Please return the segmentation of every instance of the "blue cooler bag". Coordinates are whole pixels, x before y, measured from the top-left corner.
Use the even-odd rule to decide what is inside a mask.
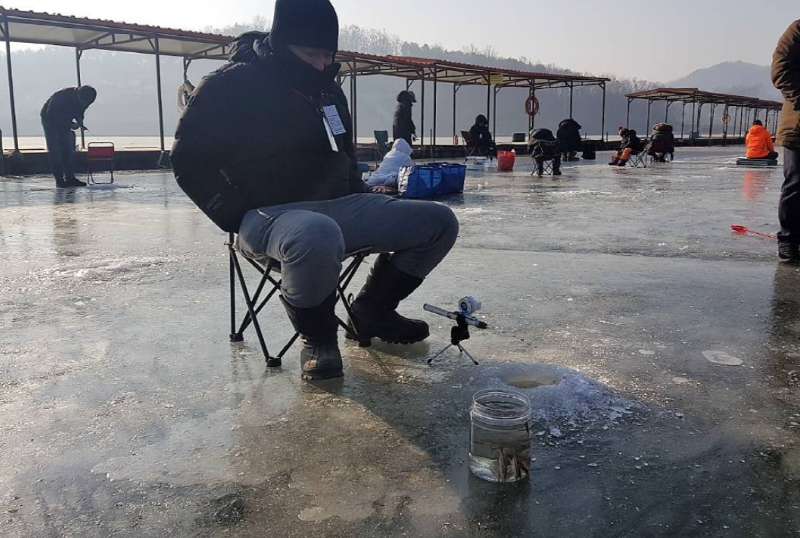
[[[466,170],[464,165],[453,165],[445,163],[434,163],[432,164],[401,168],[398,179],[398,191],[403,198],[428,198],[462,192]]]
[[[466,173],[466,165],[446,163],[442,163],[443,178],[442,180],[444,192],[441,194],[451,194],[463,192]]]

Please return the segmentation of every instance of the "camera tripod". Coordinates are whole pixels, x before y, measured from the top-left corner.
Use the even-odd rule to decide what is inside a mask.
[[[459,355],[465,354],[475,365],[480,365],[469,352],[462,346],[461,342],[470,338],[469,327],[466,316],[462,314],[458,314],[455,316],[456,326],[451,328],[451,343],[447,346],[431,357],[427,361],[428,365],[431,365],[433,361],[441,355],[451,347],[456,346],[459,350]],[[485,323],[482,327],[478,325],[479,328],[486,328]]]

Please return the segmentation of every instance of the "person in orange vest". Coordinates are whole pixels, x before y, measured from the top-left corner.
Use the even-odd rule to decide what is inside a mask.
[[[747,133],[745,141],[746,145],[746,157],[749,159],[777,159],[779,154],[775,151],[771,133],[765,128],[760,120],[756,119]]]

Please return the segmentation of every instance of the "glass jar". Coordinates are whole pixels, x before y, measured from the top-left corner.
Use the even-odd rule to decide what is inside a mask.
[[[531,446],[530,420],[531,416],[530,401],[524,394],[516,391],[500,389],[481,390],[474,395],[470,413],[471,422],[469,455],[471,472],[482,479],[493,482],[515,482],[527,478],[530,466]]]

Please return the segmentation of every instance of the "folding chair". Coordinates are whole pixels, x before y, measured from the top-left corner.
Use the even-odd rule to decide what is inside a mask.
[[[376,130],[374,133],[376,144],[376,165],[380,159],[382,159],[391,148],[389,144],[389,135],[387,130],[380,131]]]
[[[271,299],[279,292],[282,283],[279,263],[271,259],[255,260],[243,254],[236,245],[235,234],[229,233],[227,245],[229,252],[229,277],[231,310],[230,315],[231,331],[229,337],[231,342],[243,342],[243,333],[252,323],[268,367],[279,367],[282,363],[282,358],[300,336],[297,331],[276,356],[272,356],[269,352],[261,326],[258,319],[258,315]],[[347,297],[345,293],[357,271],[370,253],[370,249],[366,248],[346,255],[346,264],[340,276],[336,292],[349,317],[353,318],[351,309],[352,297]],[[240,256],[260,274],[260,280],[254,294],[250,293],[240,261]],[[237,326],[236,307],[236,290],[237,280],[246,306],[246,312],[242,321]],[[337,315],[337,321],[352,339],[360,342],[356,329],[352,329],[341,319]]]
[[[477,148],[473,143],[469,131],[461,131],[462,146],[465,153],[465,163],[467,158],[473,156],[475,153]]]
[[[553,167],[554,159],[558,157],[559,149],[558,141],[540,141],[537,141],[541,148],[543,161],[543,173],[538,175],[538,165],[536,161],[535,148],[531,152],[531,157],[534,162],[534,167],[531,175],[536,175],[541,178],[544,174],[553,175]],[[532,145],[532,149],[536,147],[535,145]]]
[[[649,158],[649,161],[651,165],[658,163],[667,163],[672,161],[674,149],[675,147],[667,146],[665,142],[661,140],[653,140],[648,145],[645,150]],[[673,151],[669,151],[671,148]]]
[[[89,184],[112,184],[114,180],[115,147],[113,142],[90,142],[87,146],[87,167]],[[94,164],[107,163],[110,176],[110,181],[104,182],[99,182],[95,180],[93,174]]]
[[[643,150],[639,152],[632,152],[627,164],[633,168],[639,168],[637,167],[647,168],[647,151]]]

